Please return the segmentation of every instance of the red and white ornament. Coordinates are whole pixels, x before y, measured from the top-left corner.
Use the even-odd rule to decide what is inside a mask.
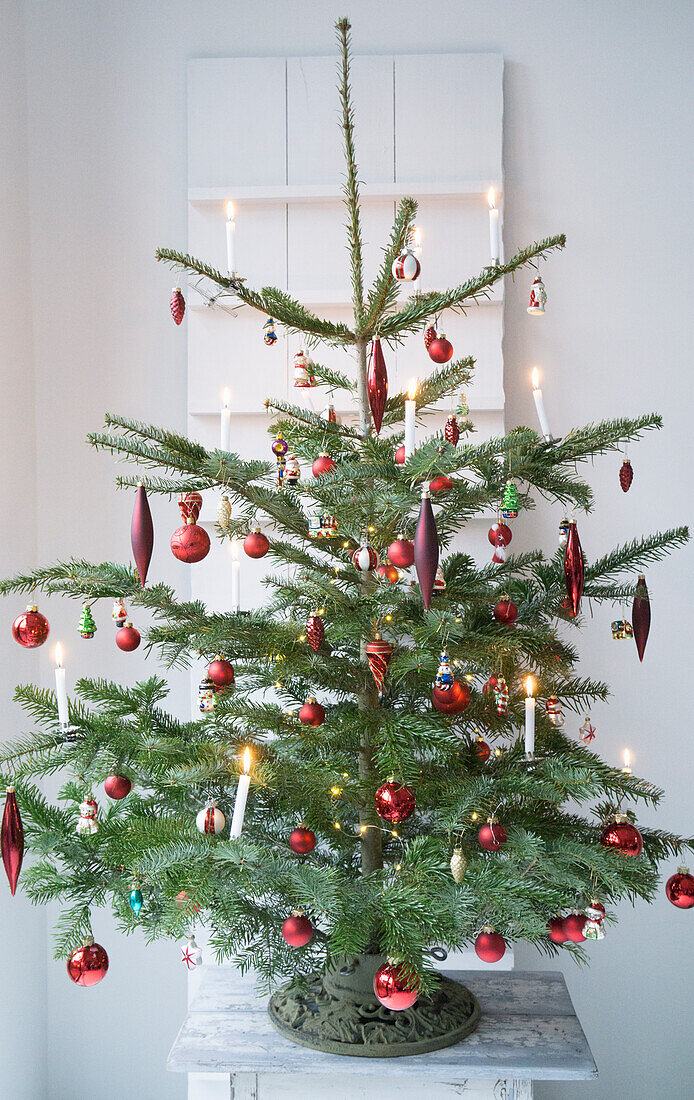
[[[268,552],[270,545],[269,541],[265,535],[261,531],[260,523],[256,521],[253,524],[249,533],[245,538],[243,544],[243,548],[246,555],[254,559],[259,559],[265,556]]]
[[[666,897],[676,907],[682,909],[689,909],[694,907],[694,877],[686,866],[680,866],[675,874],[668,879],[665,886]]]
[[[202,965],[203,959],[202,951],[195,941],[194,935],[190,934],[186,946],[182,949],[182,956],[181,960],[186,966],[188,971]]]
[[[24,838],[22,822],[14,787],[9,785],[6,790],[6,798],[0,831],[0,846],[4,868],[8,879],[12,895],[14,896],[22,864],[24,851]]]
[[[427,350],[430,357],[436,364],[445,364],[453,357],[453,346],[446,338],[445,334],[440,333],[429,343]]]
[[[497,932],[489,925],[485,925],[476,938],[474,946],[475,952],[479,958],[486,962],[491,963],[497,962],[504,956],[506,949],[506,944],[502,935]]]
[[[179,498],[179,508],[185,524],[173,533],[170,543],[172,553],[178,560],[191,564],[203,560],[210,551],[210,538],[204,528],[197,523],[203,499],[199,493],[188,493]]]
[[[128,618],[127,611],[123,598],[119,598],[114,601],[112,612],[112,617],[117,628],[121,628],[124,625]]]
[[[134,651],[140,645],[141,637],[139,632],[130,621],[126,621],[123,627],[117,631],[115,638],[116,644],[122,651],[129,652]]]
[[[393,565],[399,568],[409,568],[414,562],[414,545],[411,541],[400,536],[391,543],[387,550],[388,558]]]
[[[110,774],[104,782],[104,790],[108,797],[114,800],[120,800],[126,797],[132,788],[132,782],[128,777],[117,774]]]
[[[319,650],[324,638],[325,632],[324,622],[318,613],[312,613],[307,620],[305,631],[308,643],[315,652]]]
[[[382,638],[381,634],[377,632],[373,639],[366,644],[366,655],[370,669],[379,693],[383,692],[383,687],[387,670],[394,648],[392,643]]]
[[[98,806],[92,795],[85,797],[79,808],[80,816],[76,828],[77,833],[81,835],[93,835],[99,830],[99,824],[97,819],[98,811]]]
[[[498,546],[501,542],[504,546],[508,546],[512,540],[512,530],[507,524],[500,522],[495,522],[490,527],[488,533],[488,540],[492,546]]]
[[[502,717],[508,715],[509,693],[507,684],[502,675],[492,674],[483,687],[483,694],[493,698],[495,707],[498,715]],[[488,709],[486,705],[484,710]]]
[[[375,796],[375,803],[377,811],[380,817],[392,824],[398,824],[409,818],[414,811],[416,804],[416,800],[414,792],[409,786],[396,783],[392,776],[377,789]]]
[[[507,841],[507,834],[505,828],[499,824],[496,818],[492,817],[478,830],[478,840],[482,848],[489,852],[498,852]]]
[[[405,975],[402,965],[390,959],[377,970],[374,978],[373,987],[376,998],[385,1008],[398,1012],[411,1008],[417,1002],[419,989],[418,983]]]
[[[506,550],[505,543],[501,537],[495,545],[492,557],[492,562],[496,564],[501,564],[505,562],[506,558]]]
[[[320,478],[321,476],[330,472],[336,468],[336,462],[329,456],[327,452],[322,451],[314,461],[312,465],[312,473],[314,478]]]
[[[170,301],[170,311],[176,325],[181,325],[184,316],[186,307],[185,300],[180,287],[176,287],[172,289],[172,295]]]
[[[207,676],[217,688],[223,689],[231,687],[235,684],[235,678],[234,669],[231,663],[221,655],[217,655],[210,664],[207,671]]]
[[[614,819],[605,825],[601,835],[601,842],[604,847],[620,852],[623,856],[632,857],[640,855],[643,849],[643,839],[639,831],[626,814],[615,814]]]
[[[518,607],[507,597],[502,597],[493,608],[493,616],[497,622],[510,627],[516,620],[518,616]]]
[[[362,572],[369,572],[375,569],[379,563],[379,556],[375,549],[365,542],[357,548],[351,555],[352,562],[356,569]]]
[[[218,807],[214,798],[208,798],[204,807],[196,814],[196,827],[201,833],[215,835],[221,832],[225,828],[226,820],[224,813]]]
[[[410,282],[414,281],[421,275],[421,265],[419,260],[411,248],[407,247],[394,259],[392,266],[392,275],[396,280]]]
[[[539,272],[533,283],[531,288],[529,304],[527,308],[527,312],[532,315],[540,315],[545,313],[545,309],[547,298],[546,290],[542,279]]]
[[[84,987],[90,987],[102,981],[108,971],[109,961],[106,950],[99,944],[94,942],[93,937],[88,937],[82,946],[72,951],[67,960],[67,974],[74,983]]]
[[[447,419],[444,430],[444,437],[452,446],[456,447],[460,437],[460,428],[455,414],[451,414]]]
[[[309,696],[299,711],[299,719],[302,724],[314,727],[322,725],[325,720],[325,711],[322,705],[318,703],[315,697]]]
[[[35,648],[44,644],[48,637],[50,629],[48,621],[38,610],[37,605],[29,604],[25,611],[16,617],[12,625],[12,636],[16,642],[26,648]]]
[[[580,739],[584,744],[588,745],[595,739],[596,733],[596,728],[592,724],[589,715],[586,715],[583,723],[579,728],[579,735]]]
[[[592,898],[585,910],[586,921],[583,930],[584,935],[586,940],[601,940],[605,938],[605,931],[603,926],[603,922],[605,915],[605,908],[603,904]]]
[[[307,945],[312,939],[314,930],[310,920],[299,910],[294,910],[291,916],[285,919],[282,925],[282,936],[289,945],[293,947],[302,947]]]
[[[305,855],[313,851],[316,845],[316,837],[313,831],[302,825],[294,829],[290,835],[289,840],[289,845],[292,851],[297,854]]]
[[[303,350],[299,350],[294,356],[294,388],[312,388],[316,386],[316,382],[311,372],[312,363],[308,357],[304,354]]]
[[[554,694],[547,698],[545,703],[546,715],[551,724],[558,728],[563,727],[565,722],[560,701]]]

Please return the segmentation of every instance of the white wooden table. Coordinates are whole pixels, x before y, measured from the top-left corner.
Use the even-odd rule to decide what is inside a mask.
[[[189,1096],[198,1100],[318,1100],[419,1100],[447,1100],[464,1095],[467,1100],[532,1100],[532,1080],[585,1080],[597,1077],[597,1069],[585,1036],[573,1008],[562,973],[447,971],[468,986],[479,999],[484,1014],[477,1032],[456,1046],[412,1058],[364,1059],[323,1054],[291,1043],[273,1030],[266,1012],[267,999],[256,995],[252,976],[241,977],[232,966],[211,967],[203,975],[199,989],[168,1057],[169,1070],[189,1073]]]

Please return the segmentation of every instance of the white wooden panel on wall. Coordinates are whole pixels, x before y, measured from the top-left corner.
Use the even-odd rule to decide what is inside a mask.
[[[286,288],[286,210],[283,204],[271,205],[240,201],[230,191],[226,198],[235,200],[235,252],[236,266],[251,286],[275,285]],[[226,273],[227,268],[226,235],[226,202],[216,203],[191,203],[189,213],[189,251]]]
[[[249,310],[244,311],[246,316],[229,317],[226,313],[211,309],[204,312],[191,310],[188,314],[189,336],[189,414],[210,413],[220,408],[223,391],[228,387],[231,392],[232,417],[240,414],[262,412],[267,394],[287,397],[287,365],[283,341],[268,349],[262,341],[262,321],[254,314],[251,321],[248,316]],[[263,355],[261,371],[258,361],[259,355]]]
[[[248,186],[260,184],[284,184],[286,180],[286,63],[284,58],[234,58],[230,59],[193,59],[188,64],[188,188],[221,186],[231,183]]]
[[[349,257],[346,245],[344,205],[338,200],[288,204],[288,285],[292,294],[307,302],[330,300],[351,302],[351,290]],[[387,200],[373,200],[362,206],[362,225],[364,244],[364,279],[367,289],[375,278],[382,258],[382,249],[389,236],[394,214],[394,203]]]
[[[447,54],[401,55],[395,57],[395,149],[396,179],[404,181],[474,179],[501,180],[502,174],[503,57],[499,54]]]
[[[312,57],[287,59],[287,116],[288,184],[333,184],[344,179],[345,165],[341,139],[343,131],[338,127],[339,107],[336,92],[337,58]],[[394,177],[393,136],[393,58],[389,56],[359,56],[353,58],[351,69],[353,100],[358,129],[356,144],[361,179],[370,182],[392,181]]]

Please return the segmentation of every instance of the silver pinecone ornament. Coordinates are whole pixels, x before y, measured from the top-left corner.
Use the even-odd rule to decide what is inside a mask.
[[[223,532],[227,532],[231,516],[231,505],[227,495],[225,493],[221,498],[217,508],[217,522],[220,528]]]

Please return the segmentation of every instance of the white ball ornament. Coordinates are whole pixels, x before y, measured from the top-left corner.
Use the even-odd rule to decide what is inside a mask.
[[[379,564],[379,555],[370,545],[365,544],[358,547],[352,554],[352,561],[355,567],[361,572],[368,572],[376,569]]]
[[[219,833],[224,829],[226,822],[224,813],[218,808],[214,799],[209,797],[204,807],[198,813],[196,817],[196,826],[201,833],[214,835]]]
[[[392,266],[392,273],[394,278],[399,281],[406,281],[410,282],[415,280],[419,277],[421,270],[421,266],[419,260],[413,251],[409,248],[405,248],[394,260]]]

